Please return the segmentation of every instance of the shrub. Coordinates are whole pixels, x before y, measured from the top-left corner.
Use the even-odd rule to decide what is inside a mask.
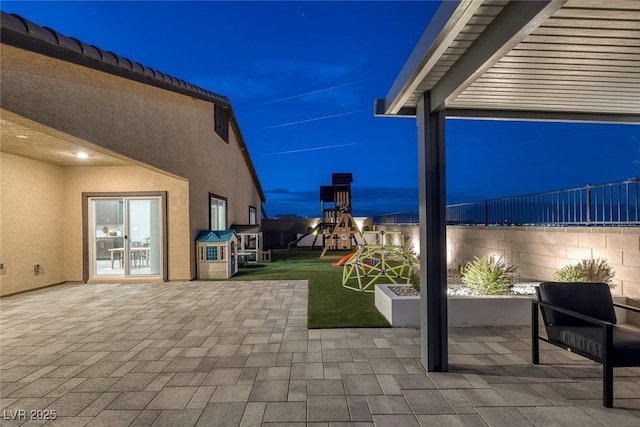
[[[577,265],[568,265],[560,269],[555,272],[552,277],[552,280],[558,282],[586,282],[586,277],[583,273],[582,269]]]
[[[557,271],[553,274],[552,279],[561,282],[597,282],[606,283],[613,287],[612,280],[615,274],[612,268],[605,259],[600,258],[583,259],[579,263],[572,265],[568,265]]]
[[[462,279],[465,284],[471,288],[476,290],[482,294],[491,295],[508,293],[514,283],[517,266],[509,263],[501,257],[497,258],[494,256],[487,256],[480,258],[476,257],[473,261],[467,264],[462,271]]]

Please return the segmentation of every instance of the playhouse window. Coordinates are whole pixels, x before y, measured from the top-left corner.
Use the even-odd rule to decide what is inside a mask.
[[[205,255],[206,257],[206,261],[221,261],[225,260],[225,247],[223,246],[219,246],[215,245],[213,246],[206,246],[206,251]]]
[[[206,260],[209,261],[217,261],[218,259],[218,246],[207,246],[206,249]]]

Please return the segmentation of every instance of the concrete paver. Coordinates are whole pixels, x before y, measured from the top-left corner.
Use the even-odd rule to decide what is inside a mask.
[[[259,281],[251,282],[195,282],[155,284],[67,284],[0,299],[0,404],[5,415],[2,425],[32,425],[34,420],[6,419],[17,410],[55,410],[59,419],[53,425],[210,426],[255,426],[264,424],[369,425],[415,426],[422,425],[516,426],[578,425],[585,426],[640,425],[640,368],[615,369],[615,409],[601,407],[601,367],[583,358],[543,344],[541,348],[541,366],[531,365],[528,327],[453,328],[449,329],[449,373],[425,373],[420,364],[419,330],[403,328],[306,329],[307,281]]]

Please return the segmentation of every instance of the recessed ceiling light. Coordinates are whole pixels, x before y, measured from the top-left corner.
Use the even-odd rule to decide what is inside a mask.
[[[19,134],[20,135],[16,135],[17,138],[23,139],[27,139],[29,138],[28,136]]]
[[[75,156],[81,159],[86,159],[90,156],[85,152],[77,152]]]

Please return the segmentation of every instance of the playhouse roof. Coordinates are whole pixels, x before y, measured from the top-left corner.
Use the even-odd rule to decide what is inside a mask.
[[[208,230],[204,230],[199,232],[199,233],[195,240],[197,242],[225,242],[230,240],[236,233],[232,230],[214,230],[212,231]]]

